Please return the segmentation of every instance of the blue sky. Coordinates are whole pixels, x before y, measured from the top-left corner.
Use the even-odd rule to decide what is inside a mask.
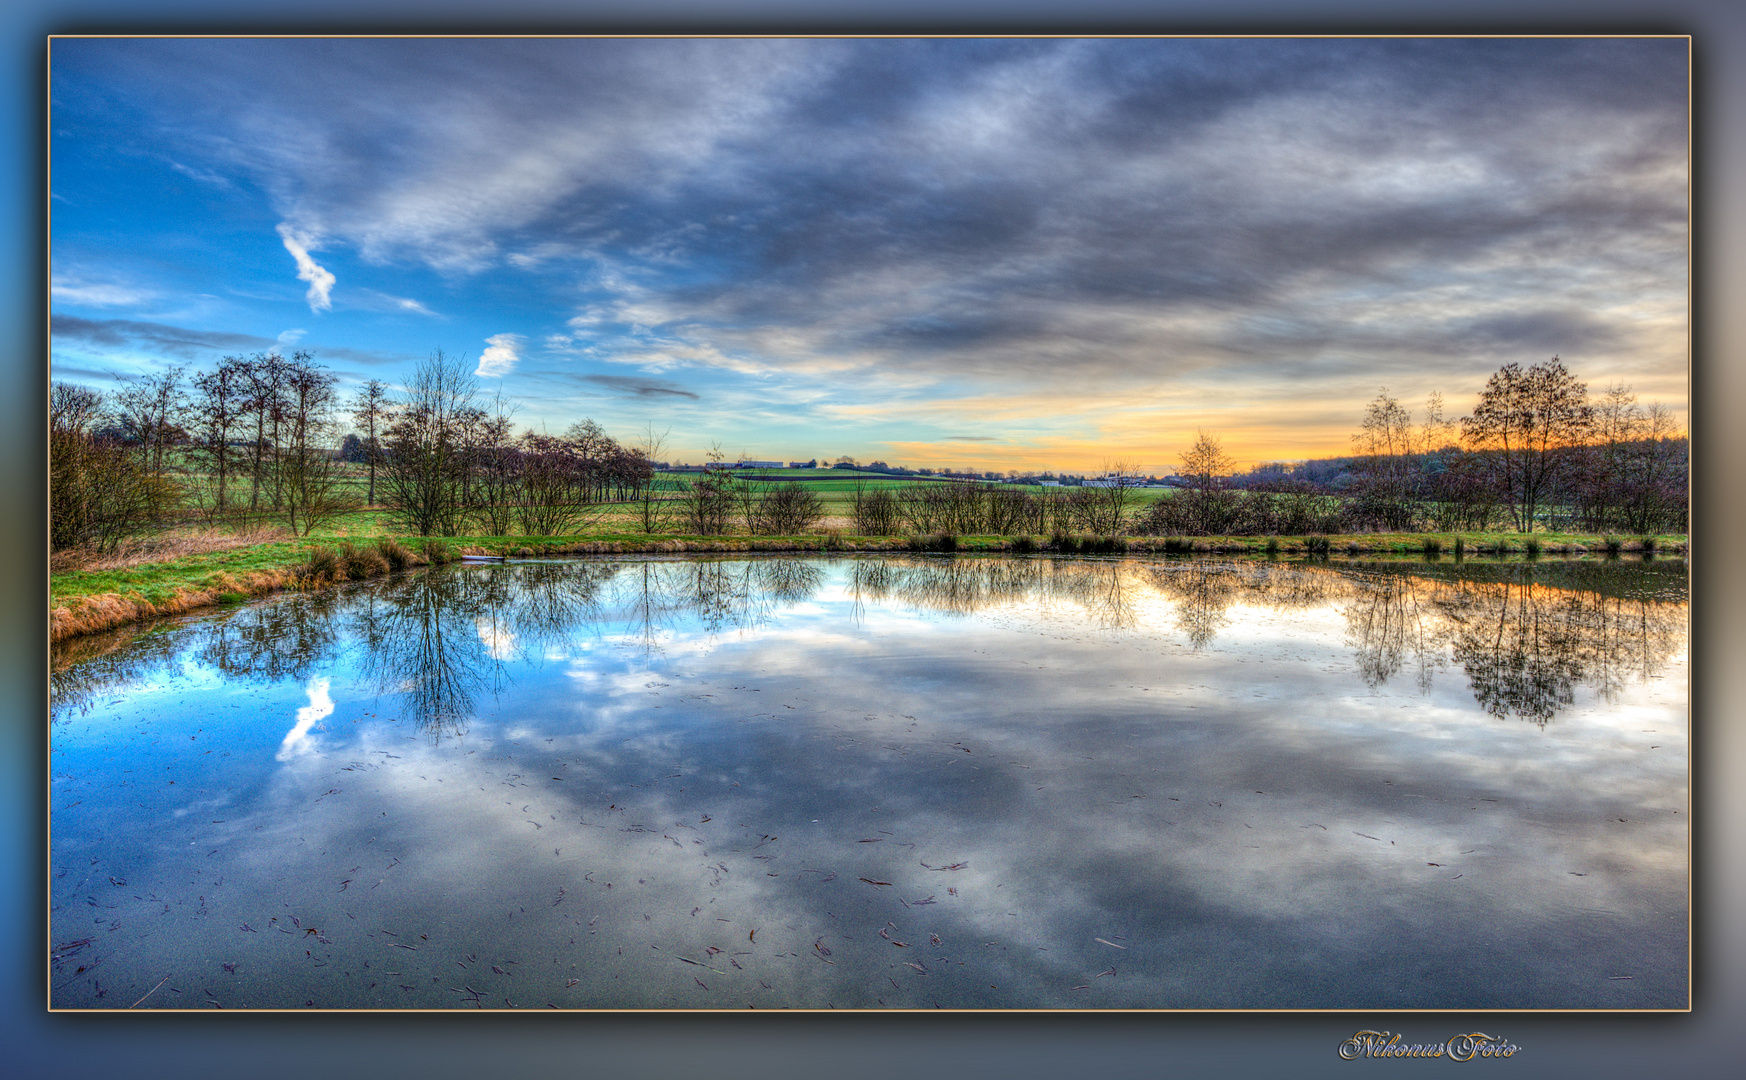
[[[308,348],[347,382],[402,379],[435,348],[467,357],[487,395],[501,390],[526,426],[557,430],[586,415],[620,438],[669,429],[668,455],[695,462],[714,443],[731,456],[877,458],[900,464],[1092,469],[1114,458],[1169,472],[1200,429],[1218,434],[1240,463],[1339,453],[1380,386],[1415,408],[1434,390],[1458,417],[1499,364],[1560,357],[1595,390],[1620,380],[1685,417],[1688,334],[1687,55],[1685,40],[1092,40],[58,39],[51,48],[52,361],[54,378],[106,386],[121,375],[270,349]]]

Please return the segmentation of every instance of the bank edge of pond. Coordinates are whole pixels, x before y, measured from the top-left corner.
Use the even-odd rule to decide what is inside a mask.
[[[964,554],[1066,554],[1120,556],[1195,555],[1336,555],[1355,557],[1446,554],[1494,558],[1557,556],[1567,558],[1624,553],[1686,555],[1686,536],[1641,537],[1627,540],[1580,534],[1363,534],[1321,537],[1016,537],[986,536],[848,537],[833,535],[770,537],[470,537],[439,540],[380,536],[373,544],[272,543],[218,555],[192,557],[110,572],[65,571],[51,575],[49,634],[51,643],[207,607],[232,604],[290,589],[315,589],[384,575],[406,567],[445,563],[467,555],[504,558],[654,554],[838,553],[954,552]]]

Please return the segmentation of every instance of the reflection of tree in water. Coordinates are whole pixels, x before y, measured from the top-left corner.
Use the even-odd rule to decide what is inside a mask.
[[[491,568],[460,568],[451,571],[425,572],[391,580],[365,592],[354,614],[354,629],[361,651],[361,674],[377,683],[378,693],[400,695],[410,720],[433,740],[464,734],[475,711],[475,696],[497,688],[502,672],[501,658],[486,628],[499,626],[511,592],[507,575],[492,574]]]
[[[97,634],[74,637],[51,645],[50,693],[50,721],[66,719],[73,713],[85,714],[98,697],[113,694],[171,666],[194,629],[186,627],[155,626],[144,630],[132,627]]]
[[[1684,643],[1686,579],[1683,564],[1363,564],[1327,566],[1209,560],[1146,562],[922,557],[849,561],[848,586],[857,620],[868,602],[898,602],[918,609],[962,616],[1000,605],[1070,604],[1101,628],[1137,626],[1149,594],[1171,602],[1179,628],[1197,650],[1214,642],[1233,603],[1250,603],[1278,610],[1319,608],[1338,601],[1359,674],[1374,689],[1412,667],[1422,690],[1449,660],[1461,666],[1480,705],[1492,714],[1546,722],[1573,702],[1576,688],[1587,684],[1609,699],[1629,682],[1656,675]],[[752,628],[817,594],[825,573],[818,559],[769,558],[540,563],[438,569],[242,609],[200,625],[77,638],[54,647],[50,707],[60,716],[170,663],[193,641],[197,658],[234,677],[303,680],[334,649],[338,630],[359,642],[365,675],[385,693],[404,694],[408,716],[435,737],[464,730],[479,695],[500,685],[506,660],[561,653],[577,632],[602,627],[608,607],[629,613],[651,652],[666,626],[691,618],[709,632]]]
[[[343,595],[334,591],[321,591],[302,597],[243,608],[229,617],[210,624],[196,659],[215,667],[228,676],[262,681],[305,680],[317,662],[331,655],[336,642],[333,617]]]
[[[1147,565],[1145,579],[1160,594],[1175,602],[1178,625],[1195,649],[1207,647],[1226,624],[1228,607],[1238,602],[1260,604],[1276,611],[1326,605],[1338,581],[1316,573],[1305,573],[1296,567],[1265,563],[1195,560]]]
[[[851,564],[849,585],[857,615],[866,601],[895,601],[916,609],[954,615],[968,615],[1003,604],[1065,601],[1083,609],[1100,627],[1128,627],[1136,621],[1129,586],[1130,568],[1115,562],[1069,562],[1064,560],[942,559],[919,558],[890,560],[860,560]]]
[[[783,558],[744,560],[699,559],[639,563],[634,572],[617,577],[617,600],[628,612],[644,652],[656,651],[661,634],[674,619],[688,616],[697,620],[708,633],[756,628],[769,620],[782,605],[795,605],[812,599],[825,579],[823,569],[813,561]]]
[[[1178,625],[1196,650],[1207,647],[1226,623],[1226,610],[1244,591],[1255,592],[1256,588],[1244,589],[1243,573],[1236,565],[1226,562],[1193,560],[1149,566],[1149,579],[1158,592],[1174,601]]]
[[[1429,595],[1435,583],[1399,568],[1366,567],[1347,572],[1344,579],[1351,589],[1351,596],[1342,607],[1347,625],[1346,643],[1355,649],[1358,671],[1368,687],[1377,688],[1399,673],[1409,656],[1414,661],[1417,684],[1422,691],[1430,690],[1432,671],[1443,663],[1442,647],[1436,639],[1436,610],[1430,606]]]
[[[1632,678],[1645,679],[1657,673],[1679,647],[1684,635],[1685,605],[1549,587],[1533,579],[1533,567],[1517,567],[1517,581],[1457,582],[1441,589],[1437,601],[1446,625],[1444,633],[1452,658],[1466,670],[1474,697],[1492,716],[1520,718],[1543,724],[1574,701],[1575,686],[1585,683],[1609,700]]]

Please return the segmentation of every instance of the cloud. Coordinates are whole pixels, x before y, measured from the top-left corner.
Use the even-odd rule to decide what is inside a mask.
[[[1108,397],[1128,400],[1138,423],[1175,427],[1173,407],[1191,396],[1215,401],[1232,425],[1281,384],[1317,401],[1386,384],[1407,398],[1475,389],[1500,362],[1561,355],[1586,379],[1680,386],[1686,369],[1687,91],[1686,43],[1676,39],[1336,40],[358,40],[78,41],[57,52],[56,79],[108,80],[153,121],[135,126],[193,168],[252,180],[267,193],[318,311],[334,277],[308,257],[313,238],[330,238],[373,265],[441,275],[460,319],[467,297],[515,296],[551,321],[527,326],[528,341],[641,373],[687,372],[682,393],[658,380],[577,384],[644,401],[705,390],[713,403],[743,376],[806,408],[822,428],[833,405],[943,404],[933,430],[961,430],[962,404],[996,397],[1049,403],[1010,421],[1013,440],[1100,426]],[[434,315],[418,300],[346,293],[374,311]],[[525,346],[515,337],[480,360],[481,374],[510,371]]]
[[[56,314],[51,317],[50,331],[53,338],[112,348],[124,347],[132,343],[161,353],[188,358],[202,358],[213,351],[260,349],[273,346],[274,340],[251,335],[216,331],[197,330],[152,322],[125,320],[91,320],[73,316]]]
[[[992,442],[1003,441],[990,436],[951,435],[942,437],[944,440],[951,441],[982,442]]]
[[[502,333],[486,338],[487,347],[482,354],[475,375],[487,377],[500,377],[511,372],[520,359],[518,351],[525,340],[522,335],[511,333]]]
[[[580,381],[604,388],[626,396],[645,399],[678,398],[698,400],[699,395],[671,381],[630,376],[602,375],[595,374],[575,377]]]
[[[52,280],[51,295],[53,302],[92,307],[134,307],[156,298],[155,291],[142,288],[112,283],[88,282],[71,276],[57,276]]]
[[[335,276],[317,263],[310,257],[308,249],[313,242],[308,236],[295,229],[288,223],[282,222],[276,227],[285,247],[294,259],[298,268],[297,278],[310,284],[305,296],[313,313],[331,310],[330,293],[336,281]]]
[[[393,295],[372,289],[360,289],[355,295],[364,302],[360,305],[372,310],[377,310],[392,313],[409,313],[439,318],[442,317],[417,300]]]
[[[303,329],[287,329],[277,336],[276,341],[279,345],[289,347],[293,346],[306,335],[307,331]]]

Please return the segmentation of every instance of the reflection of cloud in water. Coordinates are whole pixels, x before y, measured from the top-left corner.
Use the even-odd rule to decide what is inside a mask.
[[[331,924],[430,934],[431,947],[393,959],[414,988],[363,1004],[453,1005],[443,987],[497,977],[500,1001],[632,1006],[808,1005],[1438,1007],[1683,1004],[1684,998],[1684,647],[1680,607],[1632,594],[1565,602],[1582,590],[1523,586],[1538,571],[1495,571],[1491,582],[1442,573],[1258,566],[1041,565],[979,572],[976,563],[901,561],[840,589],[855,563],[844,559],[821,587],[793,574],[775,582],[799,608],[755,599],[760,575],[740,564],[630,563],[616,577],[596,570],[580,624],[543,624],[500,657],[481,625],[518,629],[515,567],[469,575],[466,595],[383,590],[430,606],[349,675],[361,685],[431,685],[449,663],[507,672],[465,741],[427,742],[387,719],[348,724],[316,746],[310,727],[334,707],[319,679],[280,754],[314,750],[225,826],[249,841],[222,853],[283,892],[258,907],[327,912]],[[1559,706],[1559,724],[1501,724],[1461,677],[1417,677],[1455,642],[1470,679],[1499,632],[1510,647],[1560,647],[1572,658],[1556,675],[1592,689]],[[502,600],[489,624],[466,605]],[[639,648],[655,634],[666,646],[655,663]],[[710,603],[688,607],[701,581]]]
[[[516,635],[511,629],[500,623],[493,617],[482,615],[475,618],[475,628],[489,658],[496,660],[511,660],[517,657]]]
[[[288,761],[295,755],[307,753],[314,749],[314,743],[309,733],[314,724],[332,714],[335,707],[329,693],[329,678],[318,677],[311,680],[307,687],[309,704],[297,711],[295,724],[285,736],[275,758],[280,761]]]

